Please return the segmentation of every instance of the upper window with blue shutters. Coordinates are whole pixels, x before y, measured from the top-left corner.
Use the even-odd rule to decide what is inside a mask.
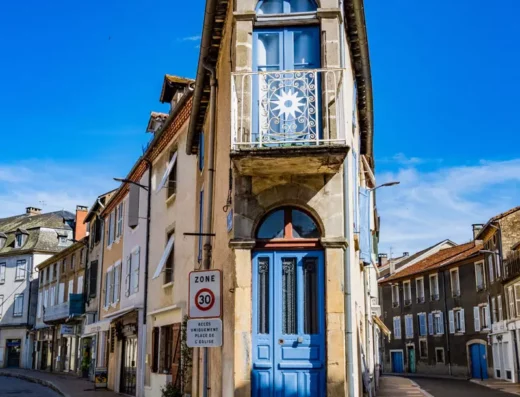
[[[286,14],[293,13],[312,12],[317,10],[317,5],[315,1],[311,0],[262,0],[258,2],[257,9],[257,13],[261,15],[274,14]]]

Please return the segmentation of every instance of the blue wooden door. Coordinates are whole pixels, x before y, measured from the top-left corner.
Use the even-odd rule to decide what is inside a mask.
[[[403,353],[401,352],[391,352],[392,370],[393,373],[402,373],[404,372],[403,363]]]
[[[324,269],[322,252],[316,251],[305,252],[299,251],[283,252],[257,252],[253,259],[253,353],[252,396],[257,397],[314,397],[325,396],[325,328],[324,305]]]
[[[485,345],[479,343],[470,345],[471,370],[471,374],[472,378],[483,379],[488,379],[487,368],[487,364],[486,349]]]
[[[320,67],[319,27],[287,27],[277,28],[254,29],[254,45],[253,72],[267,72],[253,76],[253,123],[252,140],[263,145],[292,144],[310,142],[320,134],[319,118],[320,90],[320,77],[316,72],[310,71]],[[286,71],[283,73],[271,73],[277,71]]]

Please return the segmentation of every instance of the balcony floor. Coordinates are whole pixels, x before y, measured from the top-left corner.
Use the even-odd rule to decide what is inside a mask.
[[[314,174],[335,174],[339,171],[349,149],[348,145],[324,145],[322,146],[313,146],[254,148],[246,148],[232,151],[230,155],[232,160],[238,171],[241,175],[252,176],[267,176],[275,174],[289,174],[293,175]]]

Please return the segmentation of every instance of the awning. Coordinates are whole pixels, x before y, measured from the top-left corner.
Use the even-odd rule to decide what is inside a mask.
[[[173,247],[174,241],[174,234],[172,234],[169,239],[165,249],[159,263],[153,276],[152,279],[154,279],[158,278],[161,274],[170,254]]]
[[[388,328],[383,322],[380,318],[374,315],[373,318],[374,322],[378,325],[382,332],[383,332],[389,339],[391,335],[391,331]]]
[[[110,330],[110,324],[111,320],[109,319],[105,319],[91,324],[85,325],[83,335],[82,334],[83,337],[88,336],[90,336],[99,332],[106,331]]]

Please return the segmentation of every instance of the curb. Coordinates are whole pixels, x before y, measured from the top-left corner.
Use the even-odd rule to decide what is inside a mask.
[[[29,376],[28,375],[9,372],[0,371],[0,376],[16,378],[24,380],[33,383],[39,384],[46,387],[51,389],[59,394],[64,397],[70,397],[70,396],[61,391],[55,384],[49,381]]]
[[[506,390],[500,389],[493,387],[490,385],[477,379],[471,379],[470,382],[471,382],[478,385],[483,386],[489,389],[501,391],[500,392],[511,394],[514,395],[520,395],[520,392],[514,392]]]
[[[452,380],[459,381],[471,381],[471,378],[461,377],[448,376],[438,375],[423,374],[411,373],[383,373],[383,376],[387,376],[400,377],[411,379],[415,378],[432,379]]]

